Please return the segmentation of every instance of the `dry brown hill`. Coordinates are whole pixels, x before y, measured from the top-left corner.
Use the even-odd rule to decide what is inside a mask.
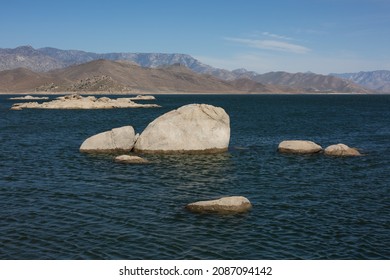
[[[6,93],[9,92],[27,92],[34,91],[35,88],[43,84],[51,82],[51,78],[49,75],[41,73],[36,73],[28,69],[24,68],[19,68],[11,70],[0,71],[0,92]]]
[[[62,69],[50,71],[45,73],[36,73],[30,70],[22,69],[9,70],[0,72],[0,92],[62,92],[66,91],[77,92],[98,92],[98,91],[123,93],[126,92],[148,92],[152,93],[165,92],[221,93],[265,92],[272,92],[271,87],[265,86],[251,81],[251,87],[241,87],[239,83],[224,81],[210,75],[198,74],[183,66],[179,65],[174,65],[158,68],[145,68],[126,62],[119,62],[104,60],[98,60]]]
[[[205,64],[186,54],[148,53],[106,53],[100,54],[75,50],[62,50],[49,47],[45,48],[35,49],[30,46],[23,46],[13,49],[0,49],[0,70],[8,70],[23,67],[38,72],[44,72],[55,69],[63,69],[72,65],[77,65],[101,59],[106,59],[112,61],[125,61],[130,64],[134,63],[142,67],[156,68],[165,65],[171,65],[179,63],[199,74],[208,74],[225,81],[233,81],[234,87],[238,86],[240,91],[246,89],[251,92],[269,92],[276,92],[297,93],[306,92],[310,93],[323,92],[362,93],[389,92],[388,80],[389,76],[388,71],[360,72],[361,73],[343,74],[321,75],[313,73],[299,73],[273,72],[261,74],[241,68],[232,71],[216,68]],[[84,78],[74,76],[64,84],[61,77],[54,77],[61,80],[61,87],[52,83],[39,86],[37,90],[46,91],[60,90],[105,91],[109,90],[114,92],[138,91],[134,88],[128,88],[124,82],[117,83],[118,78],[117,73],[105,74],[98,74],[92,77],[89,71],[79,74]],[[192,85],[188,88],[178,88],[170,83],[167,88],[186,92],[194,90],[204,92],[204,88]],[[247,81],[239,80],[234,82],[234,79],[246,78],[261,84],[251,84]],[[8,84],[6,88],[21,87],[20,83],[13,86]],[[206,92],[217,90],[213,87],[207,87]],[[151,91],[158,91],[165,90],[166,85],[161,89],[155,88]],[[331,76],[338,76],[349,80],[345,80]],[[218,92],[220,86],[216,86]],[[97,65],[91,64],[92,68]],[[91,68],[92,72],[96,70]]]
[[[248,78],[240,78],[229,82],[234,86],[234,87],[243,91],[245,91],[249,93],[302,93],[302,91],[296,88],[294,88],[286,86],[278,86],[270,84],[266,84],[260,83]]]
[[[261,75],[262,79],[258,81],[247,78],[242,78],[231,81],[221,80],[212,75],[195,73],[188,68],[178,64],[157,68],[147,68],[125,61],[97,60],[43,73],[39,73],[23,68],[19,68],[12,70],[0,71],[0,92],[7,93],[42,92],[60,93],[67,92],[136,93],[172,93],[176,92],[185,93],[290,93],[313,92],[361,92],[366,93],[369,92],[354,84],[335,77],[305,74],[291,74],[283,72],[272,73]]]

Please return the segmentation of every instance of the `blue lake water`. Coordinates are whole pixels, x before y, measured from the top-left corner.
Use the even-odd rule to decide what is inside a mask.
[[[8,110],[14,102],[3,95],[0,100],[0,259],[390,259],[390,95],[158,95],[156,102],[163,107],[150,109],[82,110]],[[78,148],[87,137],[119,126],[132,125],[139,133],[156,117],[168,111],[189,103],[205,103],[223,107],[231,117],[231,139],[229,152],[215,155],[144,155],[152,164],[146,165],[121,165],[113,162],[113,155],[95,155],[81,154]],[[328,157],[322,154],[307,156],[283,155],[276,152],[279,142],[290,139],[311,140],[325,147],[340,142],[359,149],[365,156],[348,158]],[[237,215],[216,215],[194,214],[183,209],[186,204],[194,201],[212,199],[228,195],[244,195],[253,203],[253,209],[249,213]]]

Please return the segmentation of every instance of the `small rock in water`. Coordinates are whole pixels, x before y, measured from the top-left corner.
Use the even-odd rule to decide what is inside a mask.
[[[130,100],[154,100],[157,99],[153,96],[149,95],[138,95],[135,97],[130,97]]]
[[[233,196],[229,197],[224,197],[216,200],[200,201],[192,203],[186,205],[186,209],[196,213],[211,213],[228,214],[243,213],[249,211],[252,207],[252,205],[248,199],[242,196]]]
[[[279,144],[278,149],[279,152],[284,153],[305,154],[311,154],[320,152],[323,148],[321,146],[311,141],[301,140],[286,140],[288,141],[283,141]]]
[[[46,100],[50,98],[48,97],[44,97],[34,96],[36,97],[29,95],[25,95],[27,96],[19,97],[13,97],[8,99],[13,100]]]
[[[144,164],[149,163],[149,161],[140,157],[136,156],[125,155],[121,155],[116,157],[115,157],[114,161],[119,163],[132,164]]]
[[[350,148],[349,146],[339,143],[341,144],[332,145],[326,148],[324,152],[326,155],[333,156],[360,156],[361,154],[358,150],[354,148]]]

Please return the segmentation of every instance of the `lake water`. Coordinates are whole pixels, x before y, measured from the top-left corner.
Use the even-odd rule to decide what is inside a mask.
[[[0,100],[0,259],[390,259],[390,95],[158,95],[156,102],[163,107],[150,109],[82,110],[8,110],[14,102],[3,95]],[[215,155],[144,155],[152,164],[146,165],[121,165],[113,162],[113,155],[90,155],[79,153],[79,146],[89,136],[120,126],[132,125],[139,133],[156,117],[168,111],[189,103],[205,103],[223,107],[231,117],[231,138],[229,152]],[[278,154],[277,147],[280,142],[289,139],[311,140],[325,147],[340,142],[359,149],[365,156],[348,158],[328,157],[322,154],[303,156]],[[237,215],[215,215],[193,214],[183,208],[190,202],[212,199],[230,195],[245,195],[254,205],[249,213]]]

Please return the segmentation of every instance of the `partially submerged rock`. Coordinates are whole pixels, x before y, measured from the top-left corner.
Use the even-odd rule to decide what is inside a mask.
[[[91,153],[98,152],[109,152],[126,151],[130,151],[133,149],[136,138],[135,132],[133,126],[123,126],[125,127],[115,128],[109,131],[103,132],[96,135],[90,137],[85,140],[80,147],[80,152],[87,152]]]
[[[132,97],[129,99],[134,100],[153,100],[157,99],[153,96],[149,95],[137,95],[136,97]]]
[[[325,155],[334,156],[360,156],[361,154],[358,150],[354,148],[350,148],[349,146],[339,143],[341,144],[337,144],[329,146],[324,150]]]
[[[119,163],[130,164],[145,164],[149,163],[149,161],[145,159],[138,156],[122,155],[115,157],[114,161]]]
[[[248,199],[242,196],[233,196],[229,197],[225,197],[215,200],[201,201],[188,204],[186,207],[187,210],[197,213],[213,213],[226,214],[243,213],[249,211],[252,207],[252,205]]]
[[[217,152],[226,151],[228,147],[230,139],[230,119],[224,109],[210,105],[202,104],[190,104],[169,112],[159,117],[149,124],[140,136],[135,145],[135,151],[152,153],[191,152]]]
[[[279,144],[278,149],[279,152],[284,153],[305,154],[310,154],[317,153],[321,151],[322,151],[322,147],[319,145],[311,141],[301,140],[286,140],[288,141],[283,141]]]
[[[103,109],[126,108],[148,108],[161,107],[156,104],[139,104],[132,101],[131,98],[122,98],[112,99],[105,97],[97,98],[93,96],[82,97],[81,95],[75,94],[63,96],[51,101],[42,103],[34,102],[21,103],[17,103],[12,106],[11,110],[18,110],[26,108],[33,109]]]
[[[44,97],[34,96],[36,97],[29,95],[25,95],[27,96],[17,97],[8,98],[11,100],[47,100],[50,98],[48,97]]]

